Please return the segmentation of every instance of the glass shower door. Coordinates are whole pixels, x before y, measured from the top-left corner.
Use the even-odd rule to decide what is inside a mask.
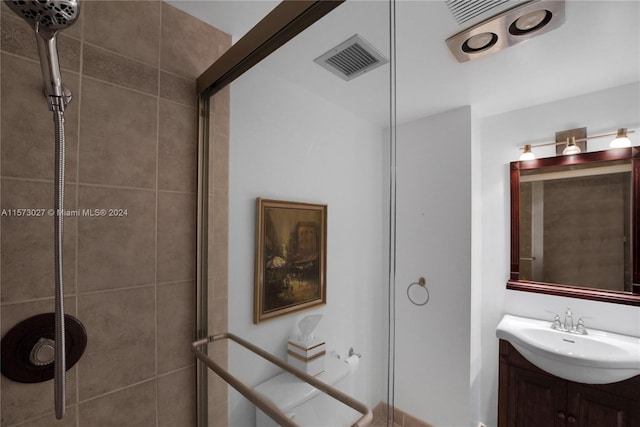
[[[201,200],[203,243],[207,245],[206,269],[201,270],[201,299],[206,310],[207,334],[231,332],[286,361],[298,363],[290,343],[300,343],[300,322],[312,315],[323,316],[310,336],[324,347],[320,374],[308,356],[301,366],[374,410],[377,425],[385,425],[386,404],[391,401],[389,270],[392,156],[389,141],[392,119],[391,6],[387,1],[347,1],[216,93],[203,106],[209,124],[202,129],[209,138],[201,153],[202,166],[207,166],[208,193]],[[206,425],[250,426],[263,424],[261,412],[211,371],[203,371],[207,377]],[[249,387],[265,390],[264,384],[282,375],[282,370],[233,343],[210,343],[208,354]],[[303,425],[345,425],[354,422],[359,415],[336,401],[319,396],[306,401],[292,385],[290,396],[283,400],[270,395],[294,421]],[[326,207],[325,271],[318,275],[314,247],[304,230],[316,230],[313,219],[304,216],[289,222],[275,218],[266,221],[266,232],[258,224],[258,198],[290,206],[300,204]],[[323,298],[314,293],[315,286],[326,286]],[[347,374],[338,378],[331,373],[346,367]],[[271,299],[256,300],[261,291]],[[264,321],[256,312],[269,312]]]

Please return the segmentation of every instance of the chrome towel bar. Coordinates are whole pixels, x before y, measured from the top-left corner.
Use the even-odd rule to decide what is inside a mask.
[[[289,365],[282,360],[249,342],[231,333],[225,332],[192,342],[192,350],[195,356],[248,400],[283,427],[300,427],[271,402],[257,393],[250,387],[243,383],[201,351],[200,347],[214,341],[228,339],[233,341],[288,372],[353,409],[363,415],[351,427],[365,427],[370,425],[373,419],[372,411],[364,404],[310,375]]]

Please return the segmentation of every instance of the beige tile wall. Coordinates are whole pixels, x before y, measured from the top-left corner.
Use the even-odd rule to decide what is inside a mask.
[[[230,46],[230,37],[166,4],[154,1],[83,1],[80,21],[60,35],[59,46],[64,82],[75,96],[66,113],[67,155],[66,209],[127,208],[128,216],[116,218],[76,217],[65,220],[65,312],[78,316],[88,331],[88,345],[82,360],[67,373],[67,415],[62,422],[53,420],[53,383],[19,384],[1,377],[1,426],[195,426],[195,368],[188,346],[194,335],[195,309],[195,214],[196,204],[197,102],[195,78]],[[41,93],[42,81],[33,31],[3,4],[0,13],[2,28],[0,74],[0,138],[1,208],[53,208],[53,121]],[[3,217],[0,224],[0,311],[2,335],[20,320],[53,309],[53,226],[51,218]],[[216,163],[216,177],[224,177],[228,152],[228,93],[216,99],[216,122],[222,131],[217,152],[223,156]],[[219,249],[216,258],[214,305],[223,315],[214,316],[222,329],[226,329],[226,250]],[[226,240],[226,205],[217,207],[213,223],[216,237]],[[226,424],[226,393],[211,397],[219,405],[211,410]],[[216,203],[227,203],[226,177],[210,192]]]

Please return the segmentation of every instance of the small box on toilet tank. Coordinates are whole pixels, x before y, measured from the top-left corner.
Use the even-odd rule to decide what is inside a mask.
[[[287,352],[287,362],[294,367],[299,369],[308,374],[314,376],[321,374],[325,369],[325,357],[326,351],[325,346],[325,342],[312,335],[313,330],[314,330],[322,317],[322,314],[306,315],[298,323],[298,327],[300,331],[300,335],[292,338],[288,341]]]
[[[288,341],[287,356],[287,362],[291,365],[310,375],[315,376],[321,374],[325,369],[326,345],[324,341],[314,337],[313,339],[306,341],[291,339]]]

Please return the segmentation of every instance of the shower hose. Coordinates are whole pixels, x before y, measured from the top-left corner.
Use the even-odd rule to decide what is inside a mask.
[[[54,249],[55,271],[55,338],[54,361],[54,394],[56,419],[62,419],[65,412],[65,376],[66,372],[65,349],[64,303],[63,268],[63,242],[64,220],[64,197],[65,175],[65,140],[64,117],[64,107],[60,105],[51,105],[55,130],[55,169],[54,198]]]

